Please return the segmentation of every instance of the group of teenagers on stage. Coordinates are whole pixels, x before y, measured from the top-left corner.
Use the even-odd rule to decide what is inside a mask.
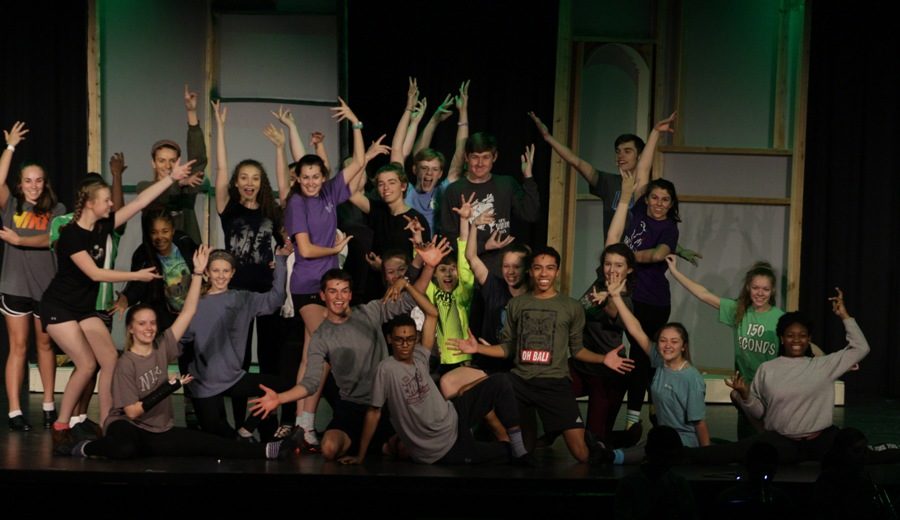
[[[757,263],[747,272],[737,299],[717,296],[679,271],[679,256],[695,264],[699,255],[678,245],[679,204],[673,183],[651,175],[652,156],[661,135],[674,132],[675,114],[656,123],[647,140],[625,133],[614,144],[619,175],[599,171],[556,140],[536,115],[528,113],[545,142],[586,180],[606,206],[606,241],[594,282],[579,301],[557,292],[561,256],[551,247],[527,247],[511,235],[512,218],[534,223],[541,215],[538,189],[532,175],[535,146],[527,146],[521,156],[522,180],[492,172],[498,151],[493,135],[468,132],[468,82],[443,100],[420,131],[428,103],[410,79],[404,109],[389,147],[382,136],[365,148],[362,122],[342,99],[332,116],[352,126],[352,154],[332,175],[321,132],[311,133],[309,155],[290,111],[272,112],[278,122],[262,131],[275,148],[277,194],[261,162],[244,158],[229,171],[226,149],[227,107],[213,101],[216,127],[214,193],[225,241],[222,250],[203,246],[194,206],[205,182],[206,150],[197,115],[197,94],[184,87],[188,123],[186,162],[176,141],[160,140],[151,147],[153,180],[139,183],[137,196],[125,205],[122,190],[123,155],[110,159],[111,184],[92,172],[79,183],[74,212],[66,214],[40,164],[23,164],[11,191],[6,183],[16,148],[24,143],[30,128],[20,121],[4,132],[6,148],[0,156],[0,237],[6,244],[0,276],[0,305],[9,333],[6,385],[11,431],[32,430],[20,404],[27,346],[33,322],[43,394],[43,418],[57,454],[113,458],[161,455],[204,455],[238,458],[281,458],[305,451],[346,463],[360,463],[373,452],[425,463],[467,464],[500,459],[531,465],[530,452],[561,437],[578,462],[633,463],[643,459],[641,409],[648,388],[654,421],[679,433],[686,462],[740,461],[753,441],[762,439],[776,446],[783,462],[818,458],[830,447],[838,430],[832,423],[834,381],[864,359],[870,348],[837,289],[830,303],[847,330],[847,346],[828,355],[811,356],[810,324],[804,315],[775,307],[776,276],[769,264]],[[735,376],[726,381],[739,412],[740,442],[712,445],[705,419],[705,382],[690,360],[689,333],[682,324],[669,322],[670,292],[666,271],[689,292],[718,311],[720,322],[734,329]],[[142,243],[133,254],[131,271],[113,270],[125,224],[140,212]],[[449,163],[430,145],[434,132],[457,112],[456,148]],[[75,363],[57,411],[54,400],[55,360],[51,340]],[[183,387],[190,428],[176,427],[170,395]],[[125,346],[120,356],[109,334],[114,314],[125,314]],[[315,413],[324,395],[333,415],[321,438],[315,428]],[[86,418],[95,383],[99,393],[99,422]],[[366,165],[381,154],[390,161],[367,178]],[[625,430],[612,429],[627,392]],[[259,373],[250,372],[254,325]],[[582,417],[576,397],[588,396],[586,419]],[[177,361],[181,375],[171,377],[167,366]],[[540,418],[544,435],[538,439],[535,415]],[[225,397],[230,398],[233,423],[228,420]]]

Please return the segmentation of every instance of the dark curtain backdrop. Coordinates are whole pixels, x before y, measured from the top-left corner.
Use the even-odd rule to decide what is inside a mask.
[[[900,82],[896,19],[888,14],[841,2],[813,2],[804,210],[801,297],[800,306],[814,319],[813,339],[828,351],[844,346],[843,328],[826,301],[837,285],[844,290],[848,309],[860,324],[873,350],[856,373],[847,374],[848,393],[900,396],[900,232],[900,163],[897,156]]]
[[[0,19],[0,42],[2,70],[0,77],[0,127],[7,131],[16,120],[26,122],[31,131],[17,148],[7,183],[13,187],[18,174],[18,166],[24,161],[34,161],[43,165],[60,200],[71,210],[75,181],[85,174],[87,151],[87,107],[86,62],[87,2],[82,0],[66,1],[31,0],[5,4]]]
[[[447,93],[456,93],[462,80],[471,79],[469,110],[470,132],[485,131],[493,133],[498,139],[499,157],[493,172],[520,176],[520,155],[528,143],[536,143],[534,175],[541,191],[543,211],[546,215],[550,150],[525,114],[532,109],[549,122],[552,115],[555,79],[557,2],[528,3],[512,1],[441,0],[421,2],[407,0],[384,2],[348,1],[349,104],[364,123],[367,142],[386,132],[388,143],[404,108],[408,76],[416,76],[421,93],[428,99],[428,118]],[[453,117],[439,126],[432,144],[450,159],[453,152],[457,118]],[[532,244],[545,243],[546,218],[531,227],[513,222],[513,235]],[[378,162],[369,168],[370,173],[384,162]]]

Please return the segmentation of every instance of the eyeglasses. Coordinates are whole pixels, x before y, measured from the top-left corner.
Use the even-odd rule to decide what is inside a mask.
[[[406,337],[400,337],[392,336],[392,343],[399,345],[415,345],[417,338],[416,336]]]

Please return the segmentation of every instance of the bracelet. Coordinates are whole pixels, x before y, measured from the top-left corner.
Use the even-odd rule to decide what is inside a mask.
[[[459,122],[458,121],[457,126],[463,127],[464,126],[468,126],[468,122]]]
[[[355,129],[363,129],[363,122],[359,121],[359,122],[352,124],[352,128]]]
[[[6,147],[6,149],[11,151],[15,151],[15,146],[10,144],[7,144]]]
[[[203,273],[192,272],[192,276],[203,276]]]

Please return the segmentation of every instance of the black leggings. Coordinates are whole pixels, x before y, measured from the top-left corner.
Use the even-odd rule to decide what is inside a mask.
[[[650,361],[648,356],[632,336],[628,335],[630,346],[629,356],[634,362],[634,368],[629,375],[627,395],[627,409],[637,411],[641,409],[647,391],[654,372],[650,366]],[[642,328],[651,341],[655,342],[658,331],[667,323],[671,310],[670,306],[656,306],[633,301],[634,314],[640,323]]]
[[[239,398],[245,401],[249,397],[263,396],[263,391],[259,388],[260,384],[267,386],[276,392],[282,392],[292,388],[292,384],[276,376],[271,375],[246,373],[241,379],[230,388],[215,396],[202,398],[194,396],[192,399],[200,426],[203,431],[226,438],[234,438],[237,432],[228,423],[224,401],[225,397]],[[250,416],[246,420],[242,417],[234,417],[237,424],[243,423],[244,428],[252,432],[260,423],[259,416]],[[275,424],[276,418],[273,413],[265,420]]]
[[[840,429],[835,426],[831,426],[822,431],[816,438],[808,440],[795,440],[771,431],[767,431],[741,440],[737,442],[696,448],[685,449],[686,459],[692,464],[724,464],[736,462],[745,462],[747,453],[752,445],[758,442],[764,442],[770,444],[776,448],[779,458],[779,464],[791,464],[806,461],[820,461],[832,446]],[[876,450],[869,450],[866,454],[866,464],[873,464],[900,463],[900,449],[891,446],[886,449]]]
[[[89,442],[84,449],[86,455],[103,457],[111,459],[127,459],[139,457],[162,456],[211,456],[236,459],[259,458],[266,458],[266,444],[254,444],[237,442],[194,430],[174,427],[167,431],[158,433],[146,431],[125,420],[119,420],[110,424],[104,437],[98,440]]]
[[[509,457],[509,450],[506,443],[476,441],[472,434],[472,427],[481,422],[492,409],[504,427],[509,429],[520,425],[518,407],[508,374],[498,373],[490,376],[451,401],[458,413],[458,431],[457,440],[451,448],[438,462],[442,464],[475,464]]]

